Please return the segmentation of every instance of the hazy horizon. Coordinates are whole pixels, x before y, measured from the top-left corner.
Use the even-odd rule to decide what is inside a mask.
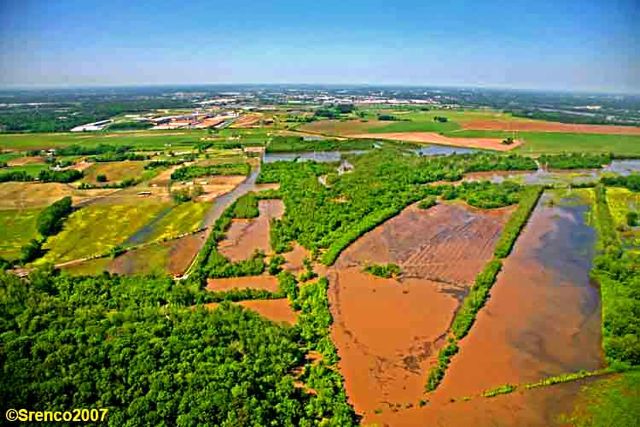
[[[635,0],[614,1],[508,2],[491,1],[468,3],[456,1],[433,5],[415,1],[391,2],[303,2],[281,1],[268,3],[212,4],[198,0],[187,3],[169,1],[148,5],[117,1],[107,3],[67,0],[54,2],[34,1],[0,2],[0,89],[139,86],[286,85],[381,86],[518,90],[627,94],[640,94],[640,3]]]

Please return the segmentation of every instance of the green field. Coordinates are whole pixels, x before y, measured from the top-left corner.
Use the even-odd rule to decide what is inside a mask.
[[[622,427],[636,427],[640,418],[640,371],[634,370],[590,383],[582,387],[577,400],[577,404],[572,414],[561,417],[560,422],[577,427],[597,427],[601,426]]]
[[[134,203],[120,204],[94,204],[74,212],[66,221],[62,231],[48,240],[43,247],[49,250],[44,257],[38,260],[38,264],[46,262],[59,263],[104,253],[123,243],[138,230],[150,221],[163,209],[168,208],[168,203],[149,200],[139,200]]]
[[[162,149],[188,146],[192,147],[207,135],[206,131],[200,130],[191,130],[187,131],[174,130],[170,131],[117,132],[73,133],[44,133],[22,134],[0,134],[0,149],[28,150],[58,148],[76,144],[86,146],[95,146],[99,144],[122,145],[129,145],[139,149]]]
[[[116,183],[128,179],[135,179],[142,178],[146,171],[145,172],[144,166],[148,163],[141,161],[123,161],[119,162],[107,162],[95,163],[84,171],[85,178],[81,181],[96,185],[102,184],[97,181],[97,175],[105,175],[107,179],[107,183]]]
[[[32,239],[37,237],[36,222],[40,209],[25,209],[23,210],[0,210],[0,257],[10,260],[17,259],[20,255],[20,248]]]

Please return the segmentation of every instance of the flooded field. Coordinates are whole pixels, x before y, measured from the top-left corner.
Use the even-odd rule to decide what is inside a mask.
[[[338,162],[345,156],[355,154],[361,154],[367,152],[362,150],[351,150],[349,151],[328,151],[306,152],[282,153],[265,153],[263,160],[264,163],[270,163],[280,161],[304,161],[327,162]]]
[[[269,237],[270,223],[271,219],[283,217],[284,211],[284,203],[280,200],[260,200],[258,205],[260,214],[257,218],[247,219],[234,219],[229,229],[226,234],[226,238],[219,243],[219,251],[230,260],[235,261],[246,259],[256,250],[261,250],[268,254],[271,250]]]
[[[226,278],[207,279],[207,289],[213,291],[227,291],[235,289],[255,289],[266,290],[272,292],[277,292],[279,288],[278,284],[278,280],[276,276],[264,275],[260,276],[250,276]]]
[[[256,312],[266,318],[275,322],[283,322],[292,325],[296,323],[298,314],[291,308],[288,299],[284,298],[280,299],[260,300],[247,300],[234,303],[248,309]],[[214,309],[220,305],[219,303],[211,303],[206,304],[207,308]]]
[[[453,359],[440,387],[428,397],[429,403],[421,408],[406,408],[375,415],[372,421],[390,425],[461,425],[472,421],[479,426],[550,425],[561,412],[569,411],[578,390],[578,384],[565,384],[532,391],[522,391],[490,399],[478,398],[468,402],[459,401],[465,396],[473,396],[506,383],[516,384],[536,381],[548,376],[603,367],[603,357],[601,353],[601,326],[599,290],[589,279],[595,234],[585,221],[589,208],[587,200],[575,198],[549,202],[553,195],[547,193],[542,198],[515,246],[513,253],[505,260],[503,270],[491,292],[491,298],[480,312],[470,334],[460,342],[460,351]],[[589,190],[581,190],[586,196]]]
[[[583,170],[549,170],[539,169],[536,171],[516,171],[504,172],[500,171],[494,172],[477,172],[466,174],[464,179],[469,181],[488,180],[495,183],[499,183],[507,180],[511,180],[525,184],[534,185],[563,185],[593,183],[598,181],[603,174],[616,174],[625,176],[634,173],[640,172],[640,160],[613,160],[611,164],[607,165],[600,170],[593,169]]]
[[[345,386],[350,400],[358,412],[365,414],[365,421],[376,411],[417,403],[422,397],[428,369],[442,344],[461,299],[476,275],[491,256],[498,235],[512,208],[485,211],[471,208],[461,204],[442,204],[428,210],[421,210],[413,206],[361,238],[343,253],[330,273],[329,297],[334,321],[332,336],[341,358],[339,366],[345,378]],[[369,263],[398,263],[403,271],[398,280],[377,278],[361,270]]]

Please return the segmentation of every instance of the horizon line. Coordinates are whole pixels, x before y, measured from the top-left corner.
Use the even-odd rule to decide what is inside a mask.
[[[188,87],[229,86],[266,86],[315,87],[336,87],[347,88],[362,87],[385,88],[410,88],[443,89],[496,90],[530,92],[565,93],[582,94],[640,96],[640,89],[630,91],[595,89],[572,89],[520,87],[514,86],[486,85],[424,84],[390,83],[296,83],[259,82],[227,83],[200,82],[198,83],[126,83],[58,84],[18,84],[0,85],[0,91],[25,90],[79,89],[135,88]]]

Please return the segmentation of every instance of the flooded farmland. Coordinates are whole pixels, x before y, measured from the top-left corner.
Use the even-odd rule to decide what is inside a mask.
[[[281,218],[284,213],[284,203],[280,200],[274,199],[272,200],[260,200],[258,205],[259,211],[259,217],[250,219],[234,219],[229,229],[226,234],[226,238],[219,243],[219,251],[226,257],[233,261],[237,261],[246,259],[256,250],[260,250],[266,253],[270,252],[270,241],[269,237],[270,225],[270,221],[275,218]]]
[[[376,411],[417,403],[422,397],[428,369],[443,342],[453,316],[475,276],[491,256],[496,240],[510,212],[510,208],[485,211],[471,208],[462,204],[441,204],[426,211],[411,205],[399,215],[362,237],[344,252],[330,273],[329,297],[334,321],[332,337],[337,347],[340,358],[339,366],[345,378],[346,391],[357,412],[365,414],[365,422]],[[377,278],[361,271],[368,263],[394,262],[400,265],[402,272],[398,280]]]
[[[491,399],[476,398],[469,402],[460,400],[466,396],[476,396],[484,391],[505,384],[521,384],[564,373],[595,369],[605,366],[601,349],[601,324],[599,290],[589,279],[595,235],[586,222],[589,209],[588,200],[576,198],[566,199],[546,193],[542,198],[508,258],[491,292],[491,298],[480,312],[470,334],[460,342],[460,351],[453,359],[439,388],[428,396],[429,404],[420,408],[402,408],[377,414],[369,420],[385,425],[415,426],[432,425],[464,425],[470,422],[480,426],[551,425],[560,413],[570,411],[580,384],[569,383],[532,391],[520,391]],[[591,190],[581,190],[584,196]]]

